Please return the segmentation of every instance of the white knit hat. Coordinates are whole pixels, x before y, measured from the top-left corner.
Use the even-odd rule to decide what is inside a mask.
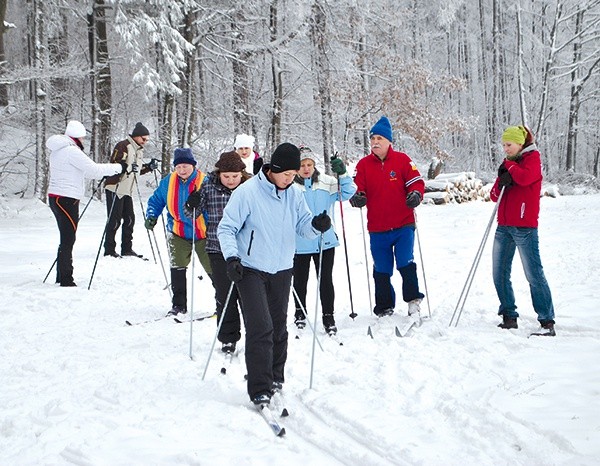
[[[68,121],[68,123],[64,134],[73,138],[82,138],[86,136],[86,130],[84,126],[81,122],[74,120]]]
[[[254,146],[255,139],[253,136],[245,134],[238,134],[235,139],[234,146],[235,149],[237,149],[245,147],[253,148]]]

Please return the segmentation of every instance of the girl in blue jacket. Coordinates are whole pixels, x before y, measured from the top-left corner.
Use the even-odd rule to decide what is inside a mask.
[[[337,178],[319,172],[315,165],[315,156],[309,148],[302,148],[301,167],[294,181],[300,185],[307,203],[312,213],[316,215],[324,211],[330,212],[337,201],[350,199],[356,191],[356,187],[348,173],[342,160],[334,157],[331,162],[331,170],[337,174]],[[306,324],[305,316],[302,309],[306,310],[306,296],[311,258],[315,265],[316,273],[319,274],[320,238],[306,239],[296,234],[296,253],[294,257],[293,278],[293,284],[295,292],[295,323],[298,328],[304,328]],[[337,330],[334,317],[334,301],[335,297],[332,277],[335,248],[340,244],[333,226],[324,233],[320,283],[320,296],[322,311],[322,320],[326,332],[331,335],[336,334]]]

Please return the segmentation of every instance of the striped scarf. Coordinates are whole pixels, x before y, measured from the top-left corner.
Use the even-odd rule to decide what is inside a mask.
[[[180,179],[176,172],[173,172],[169,181],[167,196],[167,208],[173,219],[173,226],[172,230],[175,235],[184,238],[191,235],[189,228],[191,221],[184,213],[183,207],[190,193],[200,188],[205,176],[201,171],[197,170],[196,176],[192,175],[189,179],[184,181]],[[195,230],[194,234],[196,239],[206,239],[206,227],[203,215],[199,215],[195,222]],[[186,235],[186,222],[188,226],[189,235]]]

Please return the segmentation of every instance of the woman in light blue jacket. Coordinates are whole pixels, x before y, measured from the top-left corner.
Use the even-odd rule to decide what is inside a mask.
[[[280,389],[284,381],[284,369],[287,356],[287,311],[291,283],[296,234],[311,240],[331,227],[331,220],[325,212],[313,217],[299,188],[292,182],[300,166],[300,150],[292,144],[283,142],[273,153],[270,164],[265,164],[259,173],[234,190],[225,208],[217,230],[217,234],[223,255],[227,263],[227,276],[236,284],[241,301],[246,334],[245,358],[248,376],[247,382],[249,398],[257,405],[268,405],[273,389]]]
[[[330,212],[337,201],[350,199],[357,189],[348,173],[342,160],[334,157],[331,162],[332,171],[337,174],[337,178],[319,172],[315,165],[315,156],[309,148],[301,148],[301,167],[295,181],[300,185],[307,203],[312,213],[317,214],[324,211]],[[304,328],[306,324],[305,316],[302,308],[306,309],[306,296],[311,258],[315,265],[316,273],[319,274],[320,238],[306,239],[296,235],[296,253],[294,257],[293,284],[295,292],[295,323],[298,328]],[[320,284],[320,296],[322,311],[322,320],[326,332],[331,335],[336,334],[337,330],[334,317],[334,301],[335,297],[332,277],[335,249],[339,244],[337,234],[332,226],[323,234],[323,248]]]

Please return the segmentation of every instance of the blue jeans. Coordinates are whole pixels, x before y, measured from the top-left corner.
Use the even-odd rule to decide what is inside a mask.
[[[526,278],[529,284],[533,306],[540,322],[553,321],[554,317],[554,309],[550,289],[544,274],[539,252],[538,228],[533,228],[498,226],[495,235],[493,249],[493,280],[500,302],[498,314],[513,318],[519,317],[515,300],[511,279],[512,262],[517,247],[522,262]]]

